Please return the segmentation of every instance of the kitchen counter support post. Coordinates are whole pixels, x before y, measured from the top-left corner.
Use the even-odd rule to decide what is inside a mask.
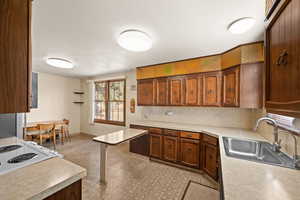
[[[103,143],[100,143],[100,183],[106,184],[106,167],[107,151],[107,144]]]

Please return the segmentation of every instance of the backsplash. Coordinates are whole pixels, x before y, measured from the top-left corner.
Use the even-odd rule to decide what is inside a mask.
[[[253,109],[228,108],[217,108],[211,107],[207,108],[201,107],[141,107],[140,110],[143,119],[148,120],[168,122],[173,122],[205,125],[209,126],[224,127],[245,128],[248,129],[253,128],[254,121],[253,120],[253,114],[257,113],[251,110]]]
[[[16,114],[0,114],[0,138],[4,138],[9,137],[16,136],[17,131],[16,120]]]

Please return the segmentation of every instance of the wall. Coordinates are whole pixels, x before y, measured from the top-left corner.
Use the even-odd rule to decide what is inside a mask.
[[[135,114],[130,113],[129,103],[131,98],[136,98],[137,92],[130,89],[132,85],[136,85],[136,72],[134,70],[128,72],[105,75],[91,78],[91,80],[96,80],[111,79],[123,77],[127,78],[126,83],[126,121],[127,126],[137,120],[141,120],[145,119],[157,121],[174,122],[209,125],[210,126],[228,127],[245,128],[249,129],[253,127],[253,115],[257,113],[250,109],[229,108],[193,107],[143,107],[137,106]],[[89,83],[88,80],[81,80],[81,86],[85,92],[84,98],[85,104],[81,108],[81,132],[93,134],[102,134],[121,129],[123,127],[96,123],[92,123],[90,118],[91,112],[90,103],[91,103],[89,87]],[[170,116],[165,114],[168,111],[172,111],[174,115]]]
[[[283,141],[281,142],[282,150],[290,155],[293,155],[294,153],[294,139],[288,132],[281,130],[279,132],[279,139],[280,139]],[[273,143],[274,140],[273,127],[265,123],[261,123],[258,130],[259,134],[260,134],[270,142]],[[261,117],[266,115],[266,111],[264,110],[257,110],[256,114],[254,115],[254,119],[255,121]],[[299,154],[300,148],[300,139],[298,136],[297,142],[298,140],[298,144],[297,146],[298,150],[298,154]],[[300,129],[300,126],[299,122],[296,125],[296,127]],[[298,120],[296,121],[300,121],[300,119],[296,119]]]
[[[66,77],[49,74],[43,73],[38,73],[38,109],[31,109],[31,112],[27,114],[27,121],[30,122],[46,121],[51,120],[60,120],[65,118],[70,120],[70,133],[80,133],[80,105],[75,104],[71,103],[78,97],[72,92],[75,90],[81,90],[80,79]]]

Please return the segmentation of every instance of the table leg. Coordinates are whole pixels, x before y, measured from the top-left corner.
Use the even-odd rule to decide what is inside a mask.
[[[107,145],[103,143],[100,143],[100,181],[101,183],[106,184],[106,165],[107,153],[106,149],[107,151]]]

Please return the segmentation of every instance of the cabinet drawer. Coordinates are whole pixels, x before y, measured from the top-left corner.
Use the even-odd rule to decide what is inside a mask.
[[[149,133],[154,134],[162,134],[163,130],[159,128],[149,128]]]
[[[201,134],[199,133],[188,132],[182,131],[180,134],[181,137],[184,138],[196,139],[200,139],[201,138]]]
[[[179,135],[179,131],[167,129],[165,129],[164,132],[165,135],[178,137]]]
[[[218,144],[218,139],[214,137],[206,135],[203,135],[203,142],[209,143],[209,144],[217,146]]]

